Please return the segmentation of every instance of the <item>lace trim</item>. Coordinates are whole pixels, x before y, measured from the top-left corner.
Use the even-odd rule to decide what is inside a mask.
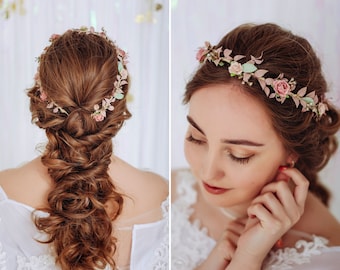
[[[296,242],[295,247],[291,248],[285,248],[270,252],[268,257],[265,261],[263,265],[265,270],[270,269],[274,270],[278,269],[282,270],[289,269],[293,269],[293,265],[300,265],[306,263],[310,263],[310,260],[313,255],[320,255],[322,249],[327,248],[328,240],[324,238],[313,235],[313,241],[300,240]]]
[[[42,270],[61,269],[55,265],[55,259],[52,255],[48,254],[47,255],[33,256],[31,256],[28,258],[21,256],[17,256],[17,263],[18,265],[17,270]]]
[[[169,251],[169,203],[169,197],[167,197],[167,199],[162,203],[161,207],[163,215],[163,219],[165,220],[165,225],[163,231],[163,236],[160,242],[160,245],[155,249],[154,254],[153,260],[152,267],[153,270],[166,270],[168,269]]]
[[[215,244],[214,240],[208,236],[208,232],[207,228],[203,227],[199,219],[196,219],[192,222],[190,222],[190,217],[194,211],[192,205],[196,202],[197,194],[194,188],[195,180],[189,171],[182,171],[177,174],[176,191],[178,196],[172,205],[172,232],[171,236],[172,240],[172,268],[178,270],[184,270],[193,269],[202,263],[204,259],[208,256]]]
[[[164,231],[163,238],[160,245],[154,252],[153,268],[151,269],[158,270],[164,270],[168,269],[168,253],[169,249],[168,234],[169,224],[168,220],[169,204],[169,197],[163,201],[161,206],[163,217],[166,221],[166,226],[164,227]],[[17,270],[43,270],[60,269],[55,263],[55,258],[50,254],[44,254],[46,255],[35,256],[31,256],[27,258],[23,256],[17,256]],[[6,254],[3,250],[2,244],[0,242],[0,270],[6,270]],[[131,269],[128,267],[118,267],[117,269],[121,270],[126,269]],[[108,265],[104,270],[108,270],[112,269]]]
[[[193,211],[192,205],[196,202],[197,193],[194,188],[195,181],[191,173],[186,171],[182,171],[177,174],[176,180],[178,197],[172,206],[172,267],[177,270],[182,270],[193,269],[202,263],[207,257],[215,244],[215,240],[209,237],[207,228],[201,226],[201,222],[197,219],[192,222],[189,219]],[[320,255],[327,246],[328,240],[322,237],[313,235],[311,240],[301,240],[297,241],[294,247],[281,249],[270,252],[263,264],[263,270],[281,270],[292,269],[297,265],[305,264],[311,262],[311,257],[315,255]]]

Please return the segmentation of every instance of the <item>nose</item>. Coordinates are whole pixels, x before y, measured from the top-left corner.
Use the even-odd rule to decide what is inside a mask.
[[[225,173],[223,168],[220,163],[221,161],[221,157],[217,154],[219,153],[209,152],[204,160],[202,165],[201,168],[201,175],[202,179],[207,181],[218,180],[224,177]]]

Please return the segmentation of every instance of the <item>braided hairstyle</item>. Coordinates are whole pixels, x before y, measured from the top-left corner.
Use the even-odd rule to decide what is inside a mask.
[[[330,103],[325,100],[329,109],[321,119],[316,119],[311,112],[301,112],[301,107],[297,108],[292,99],[286,101],[281,105],[275,100],[267,97],[257,80],[252,81],[254,85],[241,84],[240,80],[230,76],[223,67],[216,66],[213,62],[206,61],[195,73],[187,85],[183,103],[188,103],[195,92],[205,86],[216,84],[239,84],[245,92],[261,102],[272,120],[273,126],[287,150],[297,154],[298,158],[296,166],[310,182],[309,189],[321,199],[324,204],[328,204],[330,195],[328,191],[318,180],[318,173],[327,163],[336,150],[338,145],[335,134],[340,128],[340,122],[339,111]],[[268,23],[259,25],[247,24],[241,25],[224,36],[214,48],[230,49],[234,55],[245,55],[248,60],[253,56],[258,57],[262,55],[263,62],[256,66],[261,69],[269,70],[265,77],[275,78],[283,73],[286,78],[294,78],[297,83],[296,90],[306,86],[309,92],[314,91],[319,98],[323,100],[328,89],[327,83],[322,73],[320,60],[307,40],[288,31],[275,24]]]
[[[42,210],[50,215],[42,217],[36,217],[35,222],[38,229],[47,233],[48,237],[47,243],[52,243],[56,257],[56,262],[64,269],[103,269],[108,265],[115,268],[113,257],[116,247],[116,240],[113,234],[112,222],[121,213],[123,202],[123,196],[116,189],[108,173],[108,168],[111,161],[112,149],[112,139],[123,125],[124,121],[131,116],[126,106],[126,98],[115,102],[113,111],[108,111],[103,121],[95,121],[91,115],[95,104],[101,104],[102,100],[112,95],[113,86],[117,78],[118,71],[117,48],[114,43],[102,35],[78,30],[69,30],[56,39],[45,50],[39,59],[39,86],[37,82],[28,92],[33,121],[41,128],[45,129],[48,141],[41,160],[53,180],[52,190],[48,195],[48,206]],[[52,110],[41,100],[41,87],[47,97],[63,109],[65,113]],[[128,90],[128,83],[122,86],[125,97]],[[109,202],[113,207],[105,207]]]

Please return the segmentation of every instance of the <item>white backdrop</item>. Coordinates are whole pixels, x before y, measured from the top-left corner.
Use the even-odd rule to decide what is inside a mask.
[[[325,74],[331,88],[330,95],[335,103],[340,107],[340,92],[339,71],[340,55],[339,50],[340,46],[340,23],[339,19],[340,1],[334,0],[250,0],[211,0],[207,1],[187,0],[173,0],[171,7],[171,30],[172,34],[171,43],[171,103],[171,131],[172,153],[171,164],[173,169],[187,167],[183,152],[183,145],[186,126],[186,108],[181,103],[186,81],[197,66],[195,58],[198,47],[203,45],[206,39],[215,45],[226,33],[242,23],[252,22],[256,23],[273,22],[291,30],[295,33],[304,36],[312,43],[322,60]],[[340,206],[340,150],[336,156],[322,173],[322,178],[325,184],[332,189],[334,198],[330,207],[340,221]]]
[[[31,123],[27,97],[24,90],[33,85],[33,78],[37,65],[34,58],[40,55],[52,33],[62,33],[71,28],[78,28],[82,26],[93,26],[98,30],[104,27],[109,37],[117,42],[120,47],[129,53],[129,63],[128,67],[131,77],[131,84],[130,91],[134,99],[128,106],[133,115],[114,140],[116,154],[130,163],[138,167],[152,170],[168,178],[168,166],[169,162],[168,147],[168,120],[169,110],[168,106],[169,94],[168,87],[169,59],[169,8],[168,1],[161,0],[157,1],[163,7],[156,11],[156,1],[150,0],[127,1],[123,0],[70,0],[25,0],[23,5],[26,13],[21,15],[17,12],[10,14],[8,20],[0,16],[0,79],[1,85],[0,112],[0,170],[18,165],[33,158],[39,154],[35,149],[36,145],[45,141],[44,133]],[[4,0],[3,3],[11,3],[15,0]]]

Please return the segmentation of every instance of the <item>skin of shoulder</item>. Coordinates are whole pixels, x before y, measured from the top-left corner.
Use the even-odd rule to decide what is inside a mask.
[[[0,185],[4,190],[8,197],[11,199],[30,206],[34,208],[39,208],[44,206],[47,200],[47,195],[52,185],[52,180],[48,174],[47,169],[42,165],[39,157],[28,162],[19,167],[2,171],[0,173]]]
[[[114,183],[120,192],[125,195],[129,199],[124,200],[124,206],[125,212],[132,215],[140,213],[159,206],[166,198],[168,194],[168,182],[157,174],[137,169],[117,157],[113,157],[112,162],[109,168],[109,173]],[[40,208],[46,206],[47,198],[48,194],[53,187],[53,181],[49,175],[46,168],[41,162],[40,156],[34,159],[17,168],[5,170],[0,172],[0,184],[9,198],[16,201],[30,206],[34,208]]]
[[[329,240],[329,246],[340,246],[340,224],[337,220],[331,213],[329,209],[313,194],[309,192],[306,200],[304,213],[300,220],[294,227],[294,229],[305,232],[310,234],[324,237]]]
[[[109,169],[109,173],[114,183],[118,189],[124,196],[125,201],[122,216],[122,218],[130,218],[154,209],[160,206],[163,201],[167,198],[169,191],[168,181],[157,174],[148,171],[144,171],[136,168],[115,156],[114,155]]]

